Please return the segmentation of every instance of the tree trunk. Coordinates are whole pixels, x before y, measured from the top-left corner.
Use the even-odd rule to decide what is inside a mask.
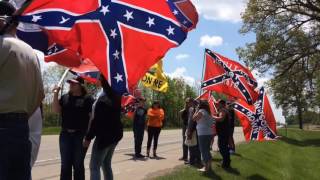
[[[302,108],[300,104],[299,104],[297,108],[298,108],[297,111],[298,109],[298,113],[299,127],[301,129],[303,129],[303,117]]]

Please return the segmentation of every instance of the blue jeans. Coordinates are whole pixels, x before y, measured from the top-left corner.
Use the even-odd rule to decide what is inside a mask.
[[[13,114],[0,114],[0,135],[1,139],[0,144],[0,180],[28,180],[31,176],[31,169],[30,165],[31,153],[31,144],[29,140],[29,134],[28,119],[27,115],[19,114]]]
[[[114,151],[116,147],[117,143],[113,144],[110,145],[103,149],[100,149],[99,150],[97,141],[95,141],[92,148],[92,152],[90,164],[90,179],[93,180],[100,180],[101,178],[100,171],[101,165],[103,170],[104,178],[106,180],[113,180],[113,174],[111,164],[112,159]]]
[[[73,175],[75,180],[84,180],[85,178],[84,160],[85,156],[85,149],[84,149],[82,144],[84,136],[84,133],[80,132],[69,133],[64,131],[62,131],[59,138],[60,147],[61,161],[61,170],[60,179],[63,180],[72,180],[72,167],[73,169]]]
[[[203,162],[206,163],[210,161],[211,159],[212,161],[212,155],[211,157],[210,149],[211,141],[213,137],[213,135],[199,135],[198,137],[200,150]]]

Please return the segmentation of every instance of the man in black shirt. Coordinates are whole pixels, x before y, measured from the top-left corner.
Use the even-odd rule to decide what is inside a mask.
[[[182,141],[183,156],[178,160],[182,160],[186,162],[188,161],[188,147],[189,146],[185,145],[186,135],[186,131],[188,126],[189,114],[189,109],[192,105],[193,104],[193,100],[191,98],[187,98],[185,102],[185,108],[180,111],[180,115],[182,122],[182,131],[183,143]]]
[[[226,107],[226,102],[223,100],[219,100],[218,103],[218,116],[213,116],[213,117],[216,121],[216,127],[218,138],[218,145],[220,153],[221,154],[223,158],[222,167],[225,168],[229,168],[231,160],[230,159],[230,155],[228,147],[229,137],[230,133],[229,132],[229,118],[230,116],[227,108]]]
[[[54,95],[53,108],[54,112],[61,114],[62,120],[62,128],[59,139],[61,158],[61,171],[60,180],[72,180],[72,167],[74,170],[74,179],[80,180],[84,180],[85,176],[84,166],[85,150],[82,145],[83,139],[87,130],[91,112],[94,100],[91,96],[87,94],[86,90],[83,85],[84,82],[82,78],[78,77],[67,81],[70,85],[70,89],[68,93],[64,95],[58,100],[59,87],[55,87],[54,91]]]
[[[138,158],[144,158],[143,154],[142,156],[141,154],[141,150],[143,139],[145,126],[146,118],[147,111],[145,107],[145,99],[143,98],[139,98],[138,101],[138,105],[135,111],[133,121],[133,131],[134,135],[135,153],[135,157]]]
[[[230,154],[234,154],[235,152],[235,145],[233,136],[234,132],[235,122],[235,113],[233,107],[232,102],[228,101],[227,104],[227,108],[230,116],[229,117],[229,144],[228,142],[229,148],[229,152]]]

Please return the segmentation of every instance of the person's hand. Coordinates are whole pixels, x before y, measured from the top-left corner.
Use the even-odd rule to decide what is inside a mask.
[[[83,142],[83,146],[84,148],[88,148],[91,142],[92,141],[84,139]]]
[[[62,88],[56,85],[55,86],[52,91],[54,93],[59,93],[59,92],[61,89]]]

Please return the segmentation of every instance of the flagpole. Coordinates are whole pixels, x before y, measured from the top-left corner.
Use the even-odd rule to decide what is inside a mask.
[[[205,64],[205,60],[206,52],[205,54],[206,50],[205,48],[204,53],[203,63],[202,72],[202,77],[200,83],[201,81],[199,92],[199,97],[201,95],[202,91],[201,85],[204,78],[204,74]]]
[[[58,87],[61,87],[63,81],[67,75],[67,73],[68,73],[70,69],[68,68],[67,68],[64,73],[61,77],[58,83]]]

